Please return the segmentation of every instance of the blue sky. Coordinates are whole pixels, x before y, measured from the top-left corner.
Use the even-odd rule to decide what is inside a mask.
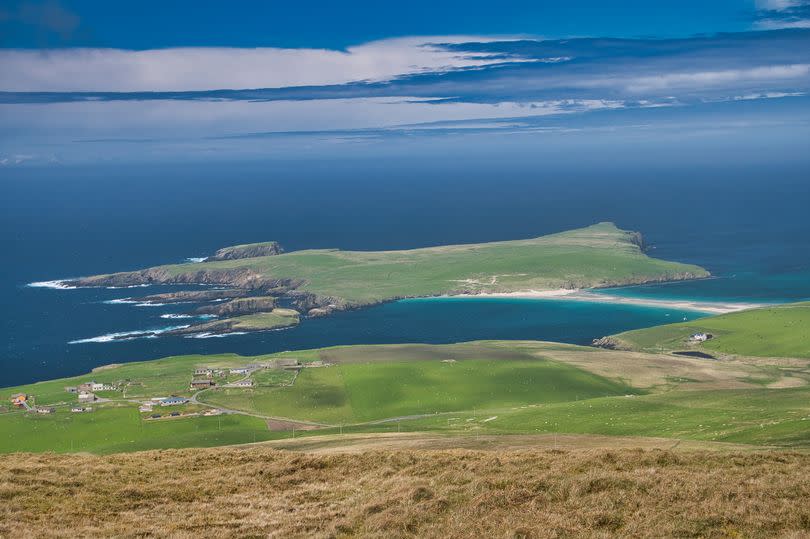
[[[132,2],[11,0],[0,5],[0,167],[82,163],[225,160],[433,152],[461,147],[533,152],[539,146],[571,151],[579,140],[583,147],[643,143],[655,155],[666,155],[679,145],[696,155],[713,144],[733,154],[729,141],[762,150],[762,158],[790,159],[792,149],[810,134],[810,0],[648,2],[644,1],[488,2],[306,2]]]

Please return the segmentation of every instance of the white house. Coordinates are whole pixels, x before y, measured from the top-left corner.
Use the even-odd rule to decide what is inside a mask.
[[[78,396],[78,400],[80,403],[85,402],[91,402],[95,401],[96,398],[94,393],[90,392],[80,392]]]
[[[704,333],[695,333],[690,336],[690,340],[694,342],[704,342],[708,340],[710,338],[708,334]]]
[[[236,374],[245,375],[249,373],[251,369],[245,368],[233,368],[229,370],[230,374]]]

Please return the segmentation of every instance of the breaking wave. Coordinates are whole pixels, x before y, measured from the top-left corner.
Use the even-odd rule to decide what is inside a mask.
[[[190,319],[194,318],[199,319],[205,319],[216,318],[216,315],[204,314],[199,315],[181,314],[169,313],[160,315],[161,318],[168,319]]]
[[[245,335],[247,332],[235,332],[223,333],[219,334],[203,332],[203,333],[192,334],[184,337],[187,338],[201,339],[214,338],[220,338],[237,335]]]
[[[51,281],[33,282],[26,285],[27,287],[38,288],[65,289],[76,289],[80,287],[65,284],[67,280],[53,280]]]
[[[187,328],[190,325],[186,325],[172,326],[149,330],[141,330],[109,333],[104,335],[88,338],[69,341],[69,344],[100,343],[104,343],[120,341],[126,341],[144,338],[156,338],[161,334],[174,330]]]

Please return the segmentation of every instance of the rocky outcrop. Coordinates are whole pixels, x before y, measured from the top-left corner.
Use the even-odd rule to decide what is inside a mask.
[[[201,302],[245,297],[249,291],[238,289],[215,289],[213,290],[181,291],[151,295],[133,299],[140,302],[147,303],[170,303]]]
[[[208,305],[200,307],[196,310],[196,314],[208,314],[218,316],[232,316],[272,311],[276,305],[276,298],[269,296],[258,296],[256,297],[244,297],[221,303],[214,305]]]
[[[221,321],[215,321],[192,325],[184,328],[180,328],[163,333],[162,335],[166,335],[181,336],[199,334],[210,334],[215,335],[233,332],[236,322],[232,320],[223,320]]]
[[[207,269],[193,270],[180,273],[170,271],[165,267],[157,267],[133,272],[126,272],[88,277],[65,281],[65,285],[80,287],[125,287],[141,285],[168,284],[188,284],[225,286],[249,290],[264,289],[264,290],[281,288],[288,289],[298,288],[303,281],[299,279],[271,279],[247,268],[236,268],[227,270],[215,269]]]
[[[233,260],[277,255],[283,253],[283,249],[278,243],[274,242],[267,242],[241,245],[228,247],[220,249],[212,256],[207,258],[206,262],[214,261]]]
[[[621,341],[612,336],[606,336],[601,338],[592,340],[592,346],[606,349],[615,350],[622,350],[629,351],[631,348]]]

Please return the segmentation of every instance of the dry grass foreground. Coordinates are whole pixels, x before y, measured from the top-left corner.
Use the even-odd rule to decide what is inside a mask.
[[[14,454],[0,457],[0,537],[98,536],[143,537],[313,537],[367,536],[372,537],[810,537],[810,454],[776,452],[722,452],[625,449],[472,451],[468,450],[382,450],[359,453],[310,454],[257,447],[172,450],[106,456],[37,454]]]

